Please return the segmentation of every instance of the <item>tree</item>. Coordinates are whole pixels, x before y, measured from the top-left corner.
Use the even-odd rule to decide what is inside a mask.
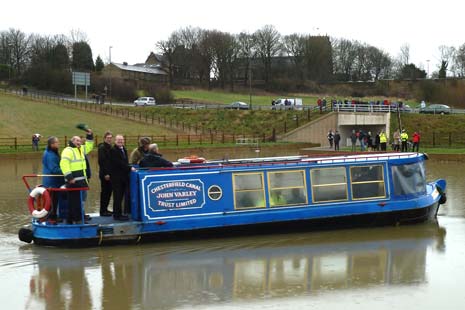
[[[81,42],[76,42],[72,44],[72,59],[71,66],[73,70],[80,71],[85,71],[89,72],[94,70],[94,64],[92,55],[92,51],[88,43],[83,41],[79,41]]]
[[[444,60],[441,60],[441,62],[438,73],[438,78],[442,78],[442,79],[446,78],[447,74],[448,61]]]
[[[271,77],[271,65],[272,57],[276,56],[281,49],[281,44],[280,40],[281,36],[277,30],[271,25],[265,25],[262,29],[258,30],[254,33],[254,37],[256,52],[262,63],[264,68],[264,76],[265,84],[268,85]]]
[[[100,72],[102,71],[104,67],[104,63],[100,56],[101,55],[98,55],[95,61],[95,70],[96,72]]]
[[[458,48],[456,52],[453,60],[454,62],[453,68],[455,73],[458,77],[465,77],[465,43]]]
[[[418,68],[413,64],[408,64],[403,66],[398,77],[400,79],[408,79],[415,80],[421,78],[426,78],[427,73],[425,72],[427,71]]]
[[[400,48],[400,52],[398,58],[400,63],[403,67],[409,64],[410,62],[410,46],[408,43],[404,43]]]
[[[249,78],[249,72],[251,72],[251,67],[252,61],[255,57],[254,44],[254,40],[253,35],[243,32],[241,32],[236,39],[238,46],[237,45],[238,51],[238,56],[240,64],[243,69],[244,75],[244,86],[247,85]]]
[[[157,42],[156,46],[161,52],[164,56],[164,65],[163,67],[167,68],[168,78],[170,87],[174,86],[174,79],[176,64],[176,52],[178,49],[179,44],[180,46],[180,41],[177,33],[173,32],[170,36],[168,40],[162,40]]]
[[[439,74],[439,78],[446,78],[448,69],[450,63],[452,63],[455,56],[456,51],[454,47],[444,46],[446,45],[442,45],[438,47],[438,48],[440,55],[440,59]]]
[[[304,81],[306,77],[305,59],[307,43],[307,37],[305,36],[294,33],[295,34],[288,35],[283,38],[283,43],[288,56],[293,60],[295,73],[293,76],[301,81]]]

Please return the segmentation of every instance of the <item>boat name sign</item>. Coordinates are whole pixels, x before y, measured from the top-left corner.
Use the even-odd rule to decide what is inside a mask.
[[[147,187],[148,196],[148,206],[150,210],[154,212],[175,209],[180,209],[201,208],[205,203],[204,192],[203,188],[204,188],[202,181],[195,179],[193,180],[182,180],[164,181],[150,182]]]

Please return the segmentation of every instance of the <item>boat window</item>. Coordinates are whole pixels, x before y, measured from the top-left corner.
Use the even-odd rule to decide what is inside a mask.
[[[221,199],[222,195],[222,190],[219,186],[215,185],[211,186],[210,186],[208,190],[208,195],[211,200],[217,200]]]
[[[303,204],[307,204],[307,194],[304,170],[300,171],[290,171],[272,172],[268,173],[268,178],[270,193],[270,207],[279,206],[287,206]]]
[[[242,173],[240,174],[233,174],[234,199],[235,209],[254,208],[265,208],[264,185],[264,180],[263,173]]]
[[[350,167],[351,182],[352,190],[352,199],[365,199],[382,198],[386,197],[383,167],[382,165],[372,165],[370,166],[358,166]]]
[[[345,167],[335,167],[333,168],[311,169],[311,173],[312,195],[313,202],[323,202],[338,201],[347,200],[347,180],[346,171]]]
[[[392,166],[392,172],[394,187],[394,195],[418,194],[422,194],[426,193],[426,185],[425,168],[423,162],[416,163],[403,165]]]

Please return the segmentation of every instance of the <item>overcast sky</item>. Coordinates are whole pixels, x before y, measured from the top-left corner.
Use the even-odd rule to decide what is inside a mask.
[[[85,0],[7,0],[1,2],[0,29],[16,28],[28,33],[49,34],[69,34],[72,29],[78,29],[86,33],[95,57],[99,55],[108,62],[109,46],[112,46],[112,61],[119,62],[126,61],[131,64],[144,61],[151,51],[155,51],[156,41],[167,39],[171,32],[183,27],[191,26],[237,33],[244,31],[251,33],[267,24],[274,25],[282,35],[294,33],[315,34],[326,34],[332,37],[358,40],[385,50],[393,56],[397,57],[401,45],[408,43],[410,47],[411,62],[426,69],[428,59],[431,72],[435,71],[439,56],[438,45],[457,46],[465,43],[465,27],[464,23],[465,1],[453,0],[432,1],[392,0],[387,1],[365,0],[325,0],[321,1],[273,0],[262,1],[242,0],[227,1],[217,0],[176,0],[166,1],[144,0],[121,1]]]

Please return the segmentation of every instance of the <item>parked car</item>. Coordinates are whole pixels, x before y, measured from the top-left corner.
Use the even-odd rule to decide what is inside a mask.
[[[428,107],[420,109],[419,113],[438,114],[449,114],[451,113],[451,109],[449,106],[442,104],[432,104],[428,106]]]
[[[156,102],[154,97],[140,97],[133,102],[135,106],[141,106],[156,105]]]
[[[248,110],[250,108],[249,105],[249,104],[242,102],[238,101],[227,105],[226,107],[225,105],[225,109],[231,109],[244,110]]]

